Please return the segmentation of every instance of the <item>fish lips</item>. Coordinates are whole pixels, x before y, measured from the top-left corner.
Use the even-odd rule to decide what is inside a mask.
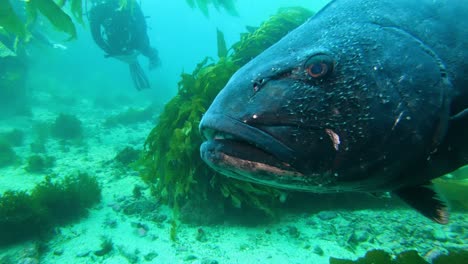
[[[201,158],[211,167],[224,174],[240,179],[252,181],[264,180],[269,178],[273,181],[275,176],[282,175],[300,175],[302,174],[290,165],[296,161],[296,152],[274,137],[260,129],[223,114],[208,114],[204,116],[200,125],[200,131],[206,141],[200,147]]]

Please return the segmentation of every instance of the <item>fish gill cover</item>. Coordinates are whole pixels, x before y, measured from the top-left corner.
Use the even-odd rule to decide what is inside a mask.
[[[194,210],[203,210],[204,205],[224,204],[224,197],[229,199],[233,206],[239,208],[243,206],[259,209],[268,215],[273,215],[274,205],[278,203],[280,192],[272,188],[261,186],[224,177],[220,177],[201,160],[199,153],[199,147],[202,142],[198,127],[202,116],[218,93],[237,70],[251,59],[276,42],[290,31],[305,22],[313,13],[303,8],[296,7],[281,9],[273,16],[252,33],[245,33],[241,35],[241,40],[231,47],[230,54],[224,57],[220,57],[218,62],[213,63],[211,58],[206,58],[198,64],[192,74],[183,73],[179,82],[178,94],[165,106],[158,123],[153,129],[146,140],[144,154],[140,162],[142,166],[141,176],[151,186],[153,193],[172,206],[177,217],[180,208],[191,206],[191,216],[195,215]],[[224,50],[222,38],[222,34],[218,33],[218,50]]]

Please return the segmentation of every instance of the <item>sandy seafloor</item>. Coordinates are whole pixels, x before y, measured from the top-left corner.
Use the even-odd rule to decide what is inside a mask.
[[[136,212],[132,214],[124,213],[123,207],[135,201],[131,192],[136,184],[146,186],[135,171],[110,162],[120,150],[127,146],[142,149],[145,138],[155,123],[150,121],[131,125],[106,128],[101,124],[105,117],[118,113],[97,108],[91,101],[84,99],[78,101],[67,111],[76,115],[83,123],[85,134],[83,141],[67,144],[67,148],[51,137],[47,142],[47,155],[56,156],[56,164],[47,174],[54,173],[62,177],[77,171],[86,172],[97,177],[102,187],[102,201],[92,209],[87,217],[73,224],[56,228],[55,235],[45,242],[31,241],[0,249],[0,258],[8,255],[20,263],[230,263],[328,263],[329,256],[354,259],[364,255],[367,250],[377,248],[396,253],[415,248],[421,255],[436,255],[453,248],[468,249],[468,215],[454,212],[451,216],[451,224],[443,226],[433,223],[406,207],[393,210],[373,210],[369,209],[353,211],[330,208],[317,214],[294,212],[287,213],[277,221],[252,226],[229,222],[220,225],[206,226],[192,226],[181,224],[178,228],[177,243],[170,240],[170,221],[172,214],[169,208],[159,205],[146,189],[140,201],[155,206],[154,212]],[[46,174],[28,174],[24,169],[25,159],[31,154],[29,148],[32,138],[27,137],[23,146],[14,149],[23,160],[21,164],[0,169],[0,192],[10,189],[21,190],[33,188],[36,183],[42,181]],[[50,107],[54,99],[37,92],[31,117],[12,118],[1,123],[1,131],[17,128],[26,131],[31,130],[32,124],[37,121],[52,122],[59,113]],[[100,249],[103,237],[110,239],[114,243],[113,251],[103,256],[97,256],[93,253]],[[201,229],[204,237],[197,236]]]

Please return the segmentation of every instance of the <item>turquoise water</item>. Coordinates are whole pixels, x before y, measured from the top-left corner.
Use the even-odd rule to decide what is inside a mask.
[[[222,31],[228,48],[238,41],[248,26],[257,27],[283,7],[300,6],[317,12],[329,1],[258,1],[236,0],[236,6],[239,16],[231,16],[224,10],[209,9],[210,16],[206,18],[200,10],[190,8],[184,0],[163,1],[141,0],[141,6],[147,22],[150,42],[158,51],[162,65],[150,72],[147,58],[140,56],[139,61],[148,77],[151,89],[136,91],[126,65],[114,58],[104,58],[104,52],[93,42],[85,15],[85,25],[77,24],[78,39],[66,42],[67,36],[54,30],[47,20],[39,18],[37,27],[51,42],[63,45],[67,49],[53,48],[40,41],[34,40],[27,44],[19,66],[3,58],[3,79],[14,80],[16,87],[24,87],[26,93],[14,92],[12,98],[5,101],[0,116],[0,136],[11,148],[1,145],[0,174],[0,198],[5,206],[9,191],[26,194],[43,201],[49,207],[42,207],[25,198],[10,211],[0,206],[0,231],[7,235],[0,237],[0,263],[279,263],[329,263],[329,257],[355,259],[374,249],[382,249],[393,255],[409,250],[415,250],[427,260],[454,251],[468,251],[467,190],[467,167],[441,180],[438,187],[450,202],[452,211],[449,225],[439,225],[425,218],[396,199],[353,194],[297,196],[293,199],[308,199],[293,208],[281,208],[277,217],[264,219],[255,212],[234,210],[223,215],[210,211],[182,211],[182,215],[192,214],[203,220],[177,221],[177,240],[171,237],[174,214],[171,207],[152,195],[151,190],[139,176],[137,165],[132,165],[167,102],[177,94],[181,73],[191,73],[205,57],[218,58],[216,30]],[[54,200],[64,201],[70,192],[81,202],[57,206]],[[83,175],[91,175],[101,187],[100,200],[94,196],[94,182]],[[54,195],[49,200],[41,197],[41,189],[36,186],[48,187]],[[55,189],[48,179],[64,185],[63,189]],[[10,72],[8,67],[27,68],[27,74],[20,70]],[[22,231],[6,232],[18,228]]]

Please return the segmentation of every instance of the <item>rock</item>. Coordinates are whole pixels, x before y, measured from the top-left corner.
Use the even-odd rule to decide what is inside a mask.
[[[151,261],[158,256],[158,253],[154,252],[151,252],[147,253],[145,256],[144,254],[144,259],[147,261]]]
[[[287,228],[287,232],[289,235],[290,236],[294,238],[298,238],[300,236],[300,232],[298,230],[295,226],[288,226]]]
[[[64,250],[61,248],[57,249],[55,249],[53,253],[53,254],[57,256],[61,256],[63,254]]]
[[[121,247],[118,247],[120,254],[125,258],[126,258],[129,263],[134,264],[138,263],[139,261],[139,259],[138,254],[140,253],[138,249],[137,249],[133,252],[126,250],[123,246],[119,246]]]
[[[103,223],[104,228],[105,227],[112,228],[116,228],[118,224],[117,220],[108,218],[106,218]]]
[[[192,261],[197,259],[197,256],[193,255],[189,255],[185,257],[184,260],[185,261]]]
[[[94,255],[99,256],[103,256],[109,253],[113,250],[113,243],[111,239],[106,237],[102,237],[101,242],[100,249],[94,251]]]
[[[213,259],[206,258],[202,260],[201,263],[202,264],[219,264],[219,263],[218,261]]]
[[[159,205],[156,201],[149,200],[145,200],[139,199],[141,200],[136,200],[129,203],[123,206],[123,213],[127,215],[136,215],[136,214],[144,216],[152,213],[158,209]]]
[[[76,254],[76,257],[87,257],[90,253],[92,251],[88,250],[87,250],[80,252]]]
[[[191,199],[184,204],[181,209],[180,214],[180,220],[184,223],[195,225],[210,225],[214,224],[223,223],[225,219],[225,214],[224,207],[223,203],[214,203],[208,200],[198,199]]]
[[[116,203],[114,204],[112,204],[111,207],[115,212],[120,212],[122,208],[120,205],[121,204]]]
[[[148,234],[149,228],[146,224],[138,222],[132,222],[131,225],[132,227],[136,228],[135,233],[136,235],[140,237],[144,237]]]
[[[35,258],[28,257],[23,259],[22,259],[17,263],[20,264],[39,264],[39,261]]]
[[[368,240],[369,238],[369,233],[367,231],[363,230],[359,230],[354,233],[356,240],[360,242],[364,242]]]
[[[357,230],[355,231],[354,231],[347,241],[350,246],[355,247],[361,243],[366,241],[369,239],[369,235],[367,231],[361,230]]]
[[[323,256],[324,254],[324,252],[322,248],[318,245],[316,245],[313,250],[314,253],[320,256]]]
[[[196,239],[197,241],[202,242],[207,242],[208,240],[206,232],[202,228],[198,228],[197,230]]]
[[[136,232],[139,237],[145,237],[147,235],[148,231],[147,229],[141,227],[139,228],[138,228]]]
[[[317,216],[318,218],[324,221],[330,220],[335,218],[339,215],[336,212],[332,211],[322,211],[317,214]]]
[[[167,215],[163,214],[154,214],[151,218],[151,220],[157,223],[162,223],[168,219]]]

